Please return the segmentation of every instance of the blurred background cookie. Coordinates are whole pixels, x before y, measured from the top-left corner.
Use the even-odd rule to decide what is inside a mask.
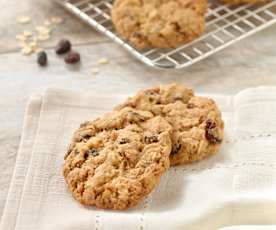
[[[224,2],[225,3],[234,5],[243,4],[260,4],[265,3],[271,0],[223,0]]]
[[[122,37],[126,39],[136,47],[140,49],[152,47],[163,48],[171,48],[176,47],[193,40],[201,35],[205,28],[205,20],[204,16],[207,10],[207,0],[166,0],[168,1],[156,0],[149,1],[143,0],[115,0],[112,10],[112,20],[117,31]]]

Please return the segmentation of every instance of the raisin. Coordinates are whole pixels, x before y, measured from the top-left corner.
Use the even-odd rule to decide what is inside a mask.
[[[212,129],[216,128],[216,123],[213,121],[209,119],[206,121],[206,127],[205,125],[206,129]]]
[[[173,145],[172,149],[171,154],[175,154],[178,153],[178,152],[181,148],[181,144],[179,143],[177,143]]]
[[[64,54],[70,51],[71,49],[71,45],[70,41],[66,39],[63,39],[59,41],[57,45],[55,50],[56,54],[60,55],[63,54]]]
[[[145,136],[144,140],[146,144],[149,144],[158,142],[158,137],[156,136]]]
[[[84,159],[87,159],[89,155],[88,152],[85,152],[84,155]]]
[[[38,53],[37,56],[37,63],[41,66],[46,66],[47,64],[47,55],[45,51],[42,51]]]
[[[94,157],[98,156],[99,154],[99,152],[95,149],[93,148],[91,149],[86,153]]]
[[[92,135],[87,134],[83,136],[82,139],[83,140],[88,140],[91,136]]]
[[[65,56],[65,59],[64,59],[66,63],[70,64],[74,64],[79,62],[80,60],[80,54],[77,52],[71,52]]]
[[[216,137],[214,133],[213,134],[212,130],[206,130],[205,135],[206,138],[210,143],[215,144],[221,143],[222,140],[220,138]]]
[[[146,38],[146,36],[139,32],[134,32],[132,35],[133,37],[138,39],[142,39]]]
[[[195,105],[191,103],[188,103],[187,106],[188,110],[189,109],[195,108]]]
[[[205,132],[205,136],[208,141],[213,144],[216,144],[221,143],[222,140],[221,139],[217,137],[216,132],[217,132],[216,127],[217,127],[215,122],[209,119],[209,120],[206,121]]]
[[[123,144],[130,143],[130,140],[127,138],[122,138],[119,142],[119,144]]]

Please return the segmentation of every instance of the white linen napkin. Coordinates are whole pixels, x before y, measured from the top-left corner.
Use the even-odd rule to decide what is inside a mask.
[[[271,226],[265,225],[261,225],[263,226],[257,225],[244,225],[242,226],[232,226],[223,228],[220,230],[274,230],[276,229],[276,225],[269,225]]]
[[[25,179],[29,165],[31,157],[32,150],[39,121],[42,99],[41,95],[35,95],[30,98],[25,113],[22,132],[21,139],[13,174],[5,206],[0,225],[0,229],[14,229],[17,212],[19,206]]]
[[[26,113],[25,124],[17,161],[0,229],[5,230],[53,230],[130,229],[183,229],[188,230],[247,229],[251,226],[227,227],[233,225],[243,225],[276,224],[276,87],[261,87],[244,91],[234,96],[212,96],[218,103],[222,111],[226,126],[225,130],[226,134],[220,153],[204,161],[186,166],[172,167],[163,177],[160,184],[153,193],[146,198],[140,205],[127,211],[108,211],[85,207],[75,202],[67,190],[61,173],[64,153],[73,132],[82,121],[94,118],[112,109],[114,105],[122,101],[124,97],[108,95],[107,96],[79,94],[61,90],[48,90],[42,98],[38,97],[32,100]]]

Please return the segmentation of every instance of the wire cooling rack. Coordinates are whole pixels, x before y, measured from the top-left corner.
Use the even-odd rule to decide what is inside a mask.
[[[201,37],[189,43],[174,49],[159,49],[137,50],[126,41],[119,37],[116,32],[111,21],[110,12],[112,5],[112,0],[56,0],[56,1],[81,19],[119,44],[141,61],[150,66],[162,68],[181,68],[186,67],[205,58],[230,45],[269,26],[276,22],[276,0],[270,2],[262,5],[255,6],[249,5],[233,6],[225,5],[218,1],[214,0],[209,0],[209,10],[206,19],[206,31]]]

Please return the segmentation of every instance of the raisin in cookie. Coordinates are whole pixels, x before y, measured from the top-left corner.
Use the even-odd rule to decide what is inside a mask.
[[[139,201],[153,190],[158,183],[161,176],[169,167],[169,155],[171,151],[171,144],[170,135],[172,132],[172,128],[167,121],[160,116],[154,116],[151,112],[145,111],[139,111],[132,108],[124,108],[124,109],[107,114],[93,121],[84,123],[80,127],[75,133],[66,155],[63,170],[64,176],[70,190],[76,200],[85,205],[94,205],[101,208],[122,210],[136,205]]]
[[[150,112],[157,116],[161,116],[171,124],[173,131],[171,138],[173,146],[170,156],[170,161],[171,165],[183,164],[197,161],[217,152],[223,139],[223,134],[224,124],[219,110],[216,104],[213,100],[208,98],[195,96],[192,90],[180,84],[172,84],[144,90],[137,93],[134,97],[130,98],[124,103],[115,108],[115,110],[119,110],[125,107],[130,107],[141,110]]]
[[[201,35],[205,28],[205,20],[204,16],[207,10],[207,0],[150,0],[152,1],[144,0],[115,0],[112,10],[112,21],[118,33],[123,37],[128,40],[136,47],[140,49],[153,47],[162,48],[173,48],[193,40]]]
[[[233,5],[246,4],[260,4],[265,3],[271,0],[223,0],[224,3]]]

